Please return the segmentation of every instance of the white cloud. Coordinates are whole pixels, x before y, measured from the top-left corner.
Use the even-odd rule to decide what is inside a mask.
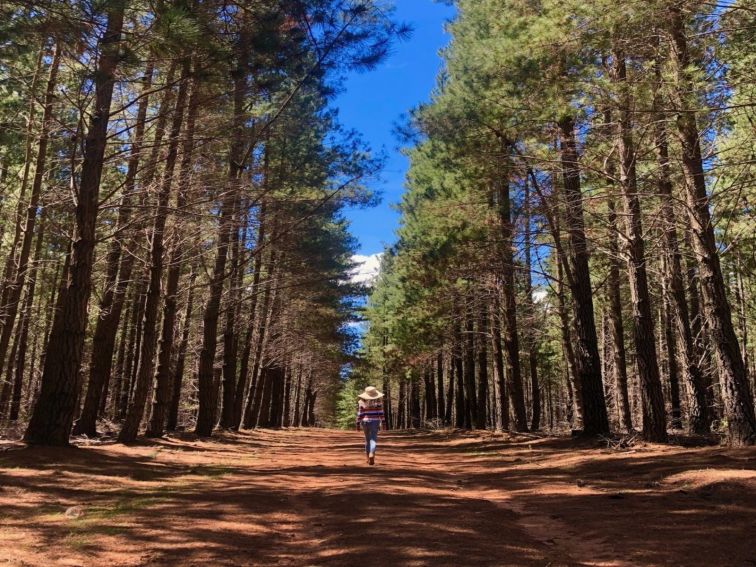
[[[380,270],[380,265],[382,253],[377,253],[368,256],[362,255],[353,255],[352,259],[357,265],[352,271],[350,275],[350,282],[368,285],[372,285],[377,278]]]

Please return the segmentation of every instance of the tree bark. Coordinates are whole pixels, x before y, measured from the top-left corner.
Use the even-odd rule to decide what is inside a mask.
[[[96,437],[96,423],[103,393],[111,375],[113,355],[118,328],[124,305],[127,288],[130,282],[131,270],[133,259],[130,254],[126,260],[122,258],[122,237],[119,235],[114,238],[107,256],[105,285],[99,307],[99,311],[92,342],[92,357],[89,379],[82,411],[74,427],[73,434]],[[120,232],[130,221],[136,184],[136,177],[139,166],[149,100],[147,93],[151,87],[154,65],[151,60],[147,65],[142,81],[142,94],[137,111],[135,131],[124,183],[124,194],[119,208],[116,232]]]
[[[532,408],[531,431],[538,431],[541,426],[541,394],[538,376],[537,356],[537,349],[535,333],[535,303],[533,297],[532,274],[531,211],[529,178],[527,174],[524,180],[524,207],[525,211],[524,228],[525,274],[525,299],[528,310],[528,330],[526,336],[528,351],[528,359],[531,389],[531,400]]]
[[[628,91],[625,55],[616,50],[613,55],[612,80],[620,90],[617,131],[620,171],[620,185],[624,207],[627,263],[631,295],[635,349],[639,377],[643,390],[643,437],[649,441],[663,442],[667,440],[665,407],[658,365],[651,301],[649,292],[640,202],[638,194],[635,147],[631,119],[631,98]]]
[[[115,383],[113,384],[111,397],[111,415],[114,420],[117,413],[118,402],[123,385],[125,373],[127,348],[132,332],[131,322],[133,318],[133,314],[137,307],[136,302],[129,302],[125,315],[120,335],[120,343],[117,350],[115,366]],[[101,401],[101,415],[108,411],[105,405],[107,392],[104,392]]]
[[[242,354],[238,380],[235,389],[235,395],[232,422],[230,428],[237,431],[241,424],[245,398],[248,394],[249,370],[249,364],[252,351],[252,346],[259,315],[258,309],[260,305],[258,298],[260,288],[261,268],[263,264],[263,247],[266,241],[266,202],[264,198],[259,208],[258,222],[257,241],[253,255],[252,299],[249,314],[249,321],[247,333],[244,342],[244,348]],[[267,166],[263,174],[267,179]]]
[[[274,247],[270,251],[268,273],[268,281],[265,289],[255,347],[255,354],[250,391],[248,395],[243,424],[245,428],[253,427],[257,423],[262,396],[262,384],[260,378],[264,364],[265,349],[268,339],[268,333],[273,313],[276,293],[274,289],[277,257],[276,251]]]
[[[446,408],[444,392],[444,368],[443,351],[439,351],[436,357],[436,361],[435,370],[436,374],[437,394],[436,400],[437,400],[436,418],[442,420],[445,424],[445,406]]]
[[[140,324],[144,312],[147,282],[144,277],[140,275],[138,286],[132,295],[133,306],[131,326],[131,335],[128,343],[127,350],[126,363],[124,367],[120,393],[117,399],[117,410],[115,413],[117,419],[123,419],[126,414],[134,381],[134,375],[137,367],[138,359],[138,353],[140,352],[142,324]]]
[[[455,421],[456,427],[460,429],[465,428],[465,387],[464,374],[463,351],[463,341],[460,318],[464,316],[462,311],[458,309],[455,315],[454,331],[455,333],[452,357],[453,373],[456,385],[455,401]],[[402,398],[401,394],[402,390],[400,386],[400,403]]]
[[[670,294],[665,281],[663,302],[661,308],[662,323],[664,330],[664,345],[666,349],[667,369],[669,377],[670,421],[670,427],[673,429],[682,429],[680,398],[680,378],[681,370],[678,364],[676,353],[679,349],[676,343],[673,316],[669,298]]]
[[[497,428],[505,431],[510,428],[510,402],[508,389],[506,383],[507,379],[505,373],[504,352],[502,346],[500,318],[501,320],[501,308],[497,293],[492,309],[493,312],[492,317],[493,327],[492,332],[493,360],[495,369],[497,385],[499,406],[497,414],[499,422]]]
[[[613,197],[611,194],[608,199],[608,206],[609,238],[608,242],[609,252],[609,272],[607,281],[609,306],[608,312],[612,346],[612,354],[615,383],[615,394],[617,399],[620,428],[625,432],[631,432],[633,428],[628,389],[627,365],[625,344],[620,279],[620,265],[619,248],[617,240],[617,216]]]
[[[95,80],[95,102],[84,146],[84,157],[78,187],[75,214],[76,219],[68,278],[60,309],[56,312],[45,360],[40,393],[25,435],[25,441],[31,444],[56,445],[68,445],[81,387],[80,369],[87,323],[87,309],[91,293],[92,275],[96,237],[95,233],[99,202],[99,193],[111,103],[115,80],[126,1],[111,2],[106,9],[108,14],[107,26],[100,42],[100,53]]]
[[[293,411],[293,419],[292,423],[294,427],[301,427],[301,409],[303,386],[304,367],[300,367],[297,378]],[[386,391],[384,387],[384,394]]]
[[[574,130],[574,122],[572,116],[566,116],[559,121],[560,148],[566,210],[565,218],[568,235],[568,260],[570,267],[570,284],[574,314],[574,324],[576,339],[574,354],[578,382],[581,390],[583,427],[584,433],[588,435],[609,434],[608,418],[604,396],[600,362],[594,316],[593,297],[589,267],[589,253],[585,234],[580,173]]]
[[[465,417],[464,424],[466,429],[472,429],[478,421],[478,409],[475,376],[475,370],[476,354],[475,343],[474,310],[472,304],[472,297],[466,297],[465,320],[464,345],[464,370]]]
[[[425,418],[426,422],[431,423],[435,420],[437,416],[436,414],[437,406],[435,381],[433,373],[433,369],[431,365],[427,365],[423,370],[423,379],[425,390]]]
[[[138,365],[131,403],[128,409],[125,421],[117,439],[123,443],[133,442],[137,436],[144,412],[154,370],[157,339],[157,327],[161,295],[161,284],[163,269],[164,236],[173,184],[173,177],[178,154],[179,139],[185,111],[189,69],[189,63],[185,60],[182,70],[171,127],[168,149],[158,195],[158,199],[154,222],[151,234],[150,273],[142,326],[142,339]],[[167,396],[168,385],[162,384],[163,389],[160,394],[163,399]],[[166,370],[164,377],[168,375]]]
[[[7,303],[16,266],[16,254],[19,243],[23,235],[22,221],[25,217],[23,210],[30,176],[34,141],[34,128],[37,99],[37,84],[42,73],[44,58],[47,48],[48,37],[44,37],[37,55],[35,66],[28,93],[28,113],[26,122],[25,137],[24,165],[16,210],[13,237],[6,258],[0,283],[0,328],[4,327],[5,315],[4,307]],[[4,236],[5,222],[0,229],[0,236]],[[5,358],[5,350],[0,355],[0,360]],[[7,169],[3,168],[5,178]],[[4,241],[0,237],[0,242]]]
[[[287,373],[284,393],[283,412],[282,427],[287,428],[291,426],[291,396],[293,384],[293,370],[290,366]]]
[[[488,417],[487,405],[489,396],[488,379],[488,352],[486,347],[488,335],[488,322],[487,311],[485,307],[480,307],[479,310],[477,337],[477,364],[478,384],[477,401],[476,428],[481,429],[486,429]]]
[[[243,272],[242,262],[240,256],[242,252],[240,245],[241,215],[240,196],[237,196],[237,200],[234,206],[234,218],[232,234],[232,257],[230,274],[231,288],[228,295],[225,325],[223,336],[223,375],[222,388],[223,392],[221,418],[220,426],[224,429],[234,429],[234,408],[236,396],[238,347],[238,336],[236,330],[236,323],[240,317],[241,289],[238,275]]]
[[[189,288],[186,306],[184,311],[182,335],[176,357],[176,363],[171,384],[172,389],[171,394],[166,422],[166,431],[176,431],[178,423],[178,417],[185,366],[186,357],[191,329],[191,321],[193,309],[194,291],[194,287],[197,275],[197,270],[193,265],[189,280]]]
[[[247,29],[242,29],[237,48],[237,64],[232,72],[233,92],[233,116],[229,157],[227,185],[221,203],[217,248],[208,301],[205,307],[203,317],[203,338],[199,359],[198,376],[199,392],[199,407],[195,431],[198,436],[207,437],[211,435],[214,427],[215,408],[211,406],[213,399],[217,397],[213,390],[212,376],[217,344],[217,331],[222,291],[224,286],[227,257],[233,222],[234,204],[240,189],[240,177],[243,170],[245,119],[245,99],[247,91],[247,64],[250,56]]]
[[[22,292],[26,281],[32,244],[35,232],[35,228],[44,178],[46,173],[47,149],[53,121],[53,106],[61,53],[60,41],[57,41],[54,48],[48,74],[43,106],[42,126],[37,146],[37,153],[31,191],[23,225],[20,249],[18,256],[15,260],[15,276],[10,284],[2,290],[4,296],[0,311],[1,316],[0,321],[1,326],[0,336],[0,374],[4,366],[7,350],[15,324]],[[10,360],[9,367],[14,363]]]
[[[173,229],[174,242],[168,262],[168,271],[165,286],[162,327],[159,344],[157,368],[154,379],[153,396],[150,421],[146,433],[146,437],[158,437],[163,436],[166,416],[169,411],[173,392],[171,370],[171,358],[173,353],[176,319],[178,311],[177,297],[182,269],[185,256],[184,243],[178,223]],[[180,213],[187,207],[193,155],[195,122],[198,105],[199,83],[195,82],[189,99],[181,161],[179,169],[178,190],[176,209]]]
[[[446,425],[451,426],[453,414],[453,409],[455,406],[455,366],[453,354],[448,358],[448,381],[446,395],[446,404],[444,418]]]
[[[417,379],[411,379],[409,385],[409,414],[410,422],[409,424],[412,429],[418,429],[421,424],[421,415],[420,392],[419,385]]]
[[[317,391],[312,391],[310,395],[310,402],[308,406],[307,419],[307,425],[313,428],[316,424],[315,409],[317,398]]]
[[[403,430],[408,428],[407,411],[408,402],[407,401],[408,396],[407,391],[407,379],[402,377],[399,381],[399,390],[397,404],[398,407],[397,412],[397,429]],[[464,407],[462,413],[464,420]]]
[[[527,431],[528,427],[522,380],[519,337],[513,250],[514,227],[512,219],[510,195],[509,144],[504,144],[503,150],[507,153],[505,166],[507,170],[502,172],[501,177],[495,185],[495,193],[501,238],[500,254],[501,260],[501,292],[503,299],[503,340],[506,366],[507,389],[513,412],[514,426],[517,431]]]
[[[682,10],[679,2],[674,2],[668,8],[671,55],[676,84],[672,90],[673,99],[677,107],[677,131],[682,149],[682,161],[685,180],[686,207],[691,230],[690,234],[700,277],[704,311],[713,345],[719,371],[724,411],[730,444],[737,446],[756,444],[756,419],[753,402],[739,345],[732,321],[731,310],[722,273],[709,206],[705,173],[695,112],[696,94],[690,74],[691,62]]]
[[[11,397],[11,402],[8,419],[14,423],[19,417],[22,399],[23,382],[28,346],[29,333],[38,279],[39,266],[41,261],[45,230],[45,215],[43,211],[42,217],[36,238],[34,254],[29,274],[29,280],[19,325],[20,329],[18,338],[19,344],[16,362],[14,369],[13,387]],[[10,380],[10,364],[8,374]]]
[[[661,202],[661,215],[664,223],[663,232],[668,299],[676,330],[678,349],[687,396],[688,429],[691,433],[704,434],[709,431],[709,420],[704,380],[700,365],[700,356],[696,354],[696,349],[685,292],[680,249],[675,223],[674,201],[671,178],[666,125],[660,111],[661,107],[658,91],[661,80],[660,63],[657,61],[654,100],[656,114],[654,131],[656,160],[658,168],[657,187]]]

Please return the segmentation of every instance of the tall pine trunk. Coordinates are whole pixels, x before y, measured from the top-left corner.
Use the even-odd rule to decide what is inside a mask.
[[[703,309],[717,362],[720,377],[724,416],[727,423],[729,442],[736,446],[756,444],[756,417],[752,398],[738,341],[733,324],[713,228],[696,115],[696,93],[691,75],[691,61],[682,9],[675,1],[668,8],[671,57],[676,83],[672,90],[673,100],[677,108],[677,131],[682,150],[682,162],[685,181],[685,192],[691,239],[697,262],[703,298]]]
[[[11,401],[8,418],[12,422],[18,419],[21,407],[24,376],[32,314],[39,275],[39,267],[41,259],[45,233],[45,213],[43,212],[36,239],[34,255],[29,275],[29,280],[19,325],[20,330],[18,339],[19,343],[16,362],[14,369],[13,387],[11,397]],[[34,373],[30,372],[29,382],[32,378]],[[10,363],[8,375],[10,379]]]
[[[487,428],[488,416],[489,384],[488,357],[487,341],[489,332],[488,325],[487,309],[485,306],[477,307],[478,314],[478,327],[476,336],[477,350],[477,368],[478,380],[477,403],[476,428],[483,429]]]
[[[570,267],[570,288],[572,296],[576,342],[574,349],[576,376],[581,392],[583,415],[583,431],[589,435],[608,434],[609,426],[601,372],[601,367],[594,316],[593,293],[589,268],[589,253],[585,234],[580,172],[575,138],[573,117],[567,116],[559,120],[560,148],[566,211],[565,218],[568,235],[568,259]]]
[[[206,437],[211,435],[215,424],[216,409],[213,405],[213,400],[217,399],[217,394],[214,390],[213,369],[216,354],[218,323],[222,295],[226,274],[226,265],[233,224],[234,207],[240,187],[244,161],[245,101],[248,86],[247,77],[247,63],[250,56],[248,42],[247,30],[243,28],[237,47],[237,63],[232,72],[233,96],[233,115],[231,131],[231,144],[229,149],[227,182],[221,202],[216,255],[209,292],[209,297],[204,309],[202,343],[198,365],[199,407],[195,431],[197,435]],[[248,24],[245,20],[243,27]]]
[[[609,195],[608,202],[609,238],[608,242],[609,252],[609,272],[607,282],[607,291],[609,303],[608,313],[612,347],[612,361],[615,383],[615,395],[618,405],[619,425],[622,431],[627,432],[632,431],[633,427],[628,390],[628,384],[626,350],[625,344],[620,279],[620,268],[621,260],[619,256],[617,217],[613,196]]]
[[[446,426],[445,415],[445,406],[446,408],[444,390],[444,368],[443,351],[439,351],[436,357],[435,371],[436,375],[437,393],[437,403],[436,418],[442,421]]]
[[[504,350],[506,365],[507,388],[513,412],[514,427],[518,431],[527,431],[528,427],[522,379],[515,278],[515,270],[513,249],[514,229],[512,218],[510,195],[510,175],[509,144],[504,143],[501,148],[506,154],[504,158],[505,171],[501,171],[501,177],[495,184],[495,194],[501,238],[500,253],[501,285],[503,325],[502,324]]]
[[[706,434],[709,430],[709,419],[704,380],[696,348],[685,291],[680,248],[675,223],[675,212],[671,178],[666,124],[661,113],[661,101],[658,93],[661,83],[661,73],[659,61],[655,64],[656,72],[654,104],[656,113],[654,131],[656,160],[658,165],[657,188],[661,202],[661,215],[664,223],[663,232],[667,286],[671,311],[674,320],[683,378],[686,386],[687,399],[688,428],[691,433]]]
[[[241,258],[243,251],[240,240],[240,231],[242,227],[240,195],[234,207],[235,220],[232,232],[232,260],[229,280],[232,281],[227,300],[223,338],[223,375],[222,386],[223,394],[220,426],[225,429],[234,429],[234,411],[236,396],[238,352],[239,340],[238,341],[237,322],[240,318],[241,292],[241,284],[240,277],[243,273],[243,262]]]
[[[90,366],[89,380],[81,413],[74,427],[73,433],[79,435],[96,436],[96,423],[104,390],[110,379],[115,342],[134,260],[131,254],[123,256],[122,236],[119,234],[114,238],[107,256],[105,286],[99,306],[99,312],[92,341],[92,358]],[[149,100],[147,93],[151,87],[154,68],[154,64],[151,60],[147,65],[142,81],[143,96],[140,100],[137,112],[135,130],[124,183],[124,194],[119,208],[116,231],[120,232],[129,224],[132,212],[137,173],[139,166]]]
[[[611,78],[620,91],[617,131],[620,171],[620,185],[624,210],[627,264],[631,294],[634,340],[638,373],[643,393],[643,437],[649,441],[663,442],[667,440],[665,407],[659,371],[651,302],[649,291],[640,202],[638,191],[636,168],[636,156],[631,119],[631,98],[628,92],[625,56],[622,52],[614,51]]]
[[[253,341],[260,311],[260,305],[259,296],[261,284],[261,270],[263,263],[263,247],[266,241],[266,202],[264,198],[260,205],[258,219],[257,241],[253,253],[252,268],[253,272],[251,289],[252,295],[247,333],[243,342],[244,346],[242,353],[238,379],[235,389],[232,420],[230,426],[231,430],[238,430],[241,424],[244,404],[248,391],[250,359],[252,354]],[[267,170],[262,174],[267,176]]]
[[[79,399],[81,365],[87,322],[87,310],[91,292],[100,184],[116,70],[120,57],[119,52],[126,0],[107,3],[107,27],[99,43],[98,67],[95,76],[95,101],[84,146],[84,155],[78,187],[75,211],[75,226],[66,287],[52,326],[51,336],[48,342],[40,393],[25,435],[25,441],[32,444],[67,445]]]
[[[465,415],[464,424],[466,429],[470,429],[477,425],[478,421],[478,408],[475,376],[476,358],[475,329],[474,325],[475,321],[472,297],[469,293],[466,299],[465,315],[464,348],[464,388],[465,402],[464,409]]]
[[[188,61],[183,64],[171,127],[168,149],[159,190],[151,239],[149,280],[142,326],[142,339],[136,376],[132,398],[124,423],[118,437],[119,441],[123,443],[133,442],[137,436],[143,415],[155,366],[155,353],[157,342],[157,328],[161,295],[161,289],[164,261],[164,236],[173,184],[173,179],[178,152],[179,141],[185,110],[189,66]],[[160,395],[167,396],[167,386]]]
[[[181,333],[181,340],[177,349],[175,366],[171,383],[171,396],[167,413],[166,426],[166,431],[176,431],[178,424],[178,417],[186,358],[191,330],[191,320],[193,311],[194,295],[194,287],[197,275],[197,271],[196,267],[192,266],[188,284],[188,295],[183,318],[183,325]]]
[[[26,281],[32,244],[35,232],[35,228],[47,160],[47,149],[53,121],[53,105],[61,54],[60,42],[56,42],[49,68],[43,106],[42,126],[37,145],[37,153],[31,190],[24,220],[19,254],[15,260],[15,276],[8,286],[3,289],[4,294],[3,301],[0,306],[2,329],[0,333],[0,373],[3,369],[7,350],[15,324],[22,292]],[[9,367],[14,363],[10,360]]]
[[[529,177],[526,173],[524,181],[525,188],[524,199],[525,216],[524,221],[524,239],[525,261],[524,273],[525,277],[525,299],[528,310],[528,331],[527,336],[528,360],[531,388],[531,400],[532,408],[531,431],[538,431],[541,426],[541,393],[538,376],[537,357],[538,359],[535,331],[536,326],[535,319],[535,304],[533,296],[532,275],[531,212]]]
[[[160,336],[156,371],[154,381],[153,396],[150,421],[146,433],[147,437],[159,437],[163,435],[166,418],[173,395],[171,368],[171,358],[173,353],[176,319],[178,311],[177,297],[185,253],[183,239],[178,222],[173,231],[174,241],[168,261],[168,271],[165,286],[162,328]],[[192,90],[187,109],[186,123],[178,181],[178,195],[175,208],[181,213],[187,207],[193,157],[194,134],[198,100],[199,83],[195,81]]]
[[[5,305],[7,304],[16,266],[16,253],[23,234],[24,207],[31,172],[32,158],[34,143],[34,132],[37,98],[37,84],[42,73],[44,60],[47,49],[48,38],[44,38],[38,52],[34,70],[27,95],[28,99],[28,105],[25,134],[24,165],[16,210],[13,237],[6,256],[0,286],[0,328],[4,327],[5,315]],[[4,237],[6,222],[0,229],[0,237]],[[7,177],[7,168],[3,166],[3,177]],[[5,350],[0,355],[0,360],[5,358]]]
[[[497,429],[508,430],[510,426],[510,405],[509,394],[506,382],[506,375],[504,357],[504,351],[502,346],[501,325],[501,308],[498,293],[494,300],[492,308],[492,335],[493,357],[494,367],[496,376],[498,409],[497,414],[498,421],[496,425]]]
[[[619,426],[623,432],[632,432],[633,426],[628,389],[627,358],[624,333],[621,286],[620,278],[622,259],[620,254],[619,239],[621,232],[618,223],[615,198],[616,168],[615,160],[610,158],[605,161],[605,174],[608,185],[607,190],[607,214],[608,228],[607,251],[609,268],[607,278],[608,322],[611,345],[612,365],[614,384],[614,397],[616,402]],[[610,110],[605,110],[604,124],[608,129],[608,134],[611,135],[612,127],[612,118]]]
[[[243,426],[247,428],[255,426],[259,413],[262,395],[262,384],[260,378],[264,364],[265,347],[268,341],[270,325],[272,318],[276,292],[274,287],[275,279],[277,256],[275,248],[271,248],[268,263],[268,279],[263,297],[263,303],[261,307],[259,325],[257,331],[252,375],[243,422]]]
[[[671,429],[682,429],[680,397],[680,381],[681,371],[677,357],[678,346],[674,330],[673,309],[670,303],[670,292],[668,288],[668,283],[666,280],[663,284],[663,294],[662,303],[660,307],[660,324],[663,328],[664,347],[666,351],[667,369],[669,380],[670,424]],[[665,266],[663,271],[667,272],[669,269]]]
[[[461,429],[465,427],[465,399],[464,366],[463,339],[461,318],[465,315],[458,305],[455,311],[453,350],[452,355],[453,374],[455,385],[454,407],[455,411],[455,424],[457,428]],[[400,387],[400,400],[402,399],[401,394],[402,390]],[[399,424],[399,428],[403,427]]]

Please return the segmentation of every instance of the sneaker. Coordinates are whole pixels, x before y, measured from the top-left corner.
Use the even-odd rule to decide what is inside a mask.
[[[375,463],[375,456],[374,454],[370,454],[368,458],[368,461],[369,465],[374,465]]]

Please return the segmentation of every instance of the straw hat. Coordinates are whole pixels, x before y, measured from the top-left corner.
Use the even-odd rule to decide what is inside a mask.
[[[365,388],[364,392],[358,395],[358,397],[364,400],[372,400],[381,398],[385,395],[378,390],[374,387],[370,386]]]

